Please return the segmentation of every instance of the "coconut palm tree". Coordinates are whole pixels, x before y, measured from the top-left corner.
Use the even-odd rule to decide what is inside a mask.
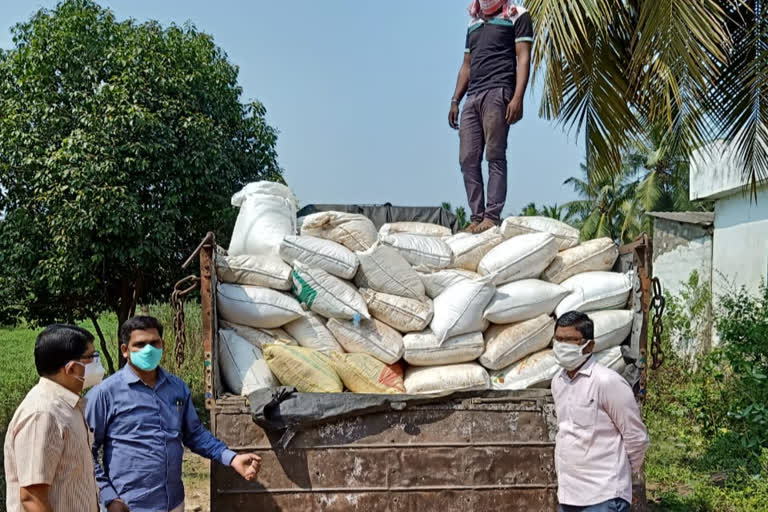
[[[569,126],[585,130],[589,174],[604,178],[623,173],[623,154],[648,126],[659,127],[662,141],[687,159],[692,151],[714,138],[723,137],[736,143],[744,164],[744,173],[754,189],[758,180],[768,178],[768,59],[768,0],[527,0],[526,4],[534,21],[536,37],[533,54],[534,80],[544,81],[540,115]]]

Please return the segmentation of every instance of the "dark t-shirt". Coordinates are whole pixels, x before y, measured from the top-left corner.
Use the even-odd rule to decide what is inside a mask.
[[[523,7],[510,5],[504,16],[504,11],[492,19],[472,18],[467,33],[465,52],[469,52],[471,56],[468,96],[493,88],[508,87],[514,92],[516,81],[516,50],[515,46],[517,42],[533,42],[533,31],[532,22],[529,12]]]

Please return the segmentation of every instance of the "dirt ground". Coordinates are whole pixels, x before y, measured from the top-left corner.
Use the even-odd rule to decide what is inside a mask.
[[[185,512],[210,512],[210,461],[186,450],[183,461],[183,477],[185,489]]]

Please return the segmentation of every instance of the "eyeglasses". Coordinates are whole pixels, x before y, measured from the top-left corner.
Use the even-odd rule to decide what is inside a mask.
[[[82,360],[90,360],[95,361],[100,359],[100,355],[98,351],[95,351],[94,353],[87,356],[80,357],[79,359]]]

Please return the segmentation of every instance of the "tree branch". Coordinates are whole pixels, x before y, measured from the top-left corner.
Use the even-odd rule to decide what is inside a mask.
[[[107,363],[109,375],[115,373],[114,363],[108,350],[106,340],[102,331],[99,325],[97,317],[90,309],[85,312],[92,322],[100,341],[101,352]]]

